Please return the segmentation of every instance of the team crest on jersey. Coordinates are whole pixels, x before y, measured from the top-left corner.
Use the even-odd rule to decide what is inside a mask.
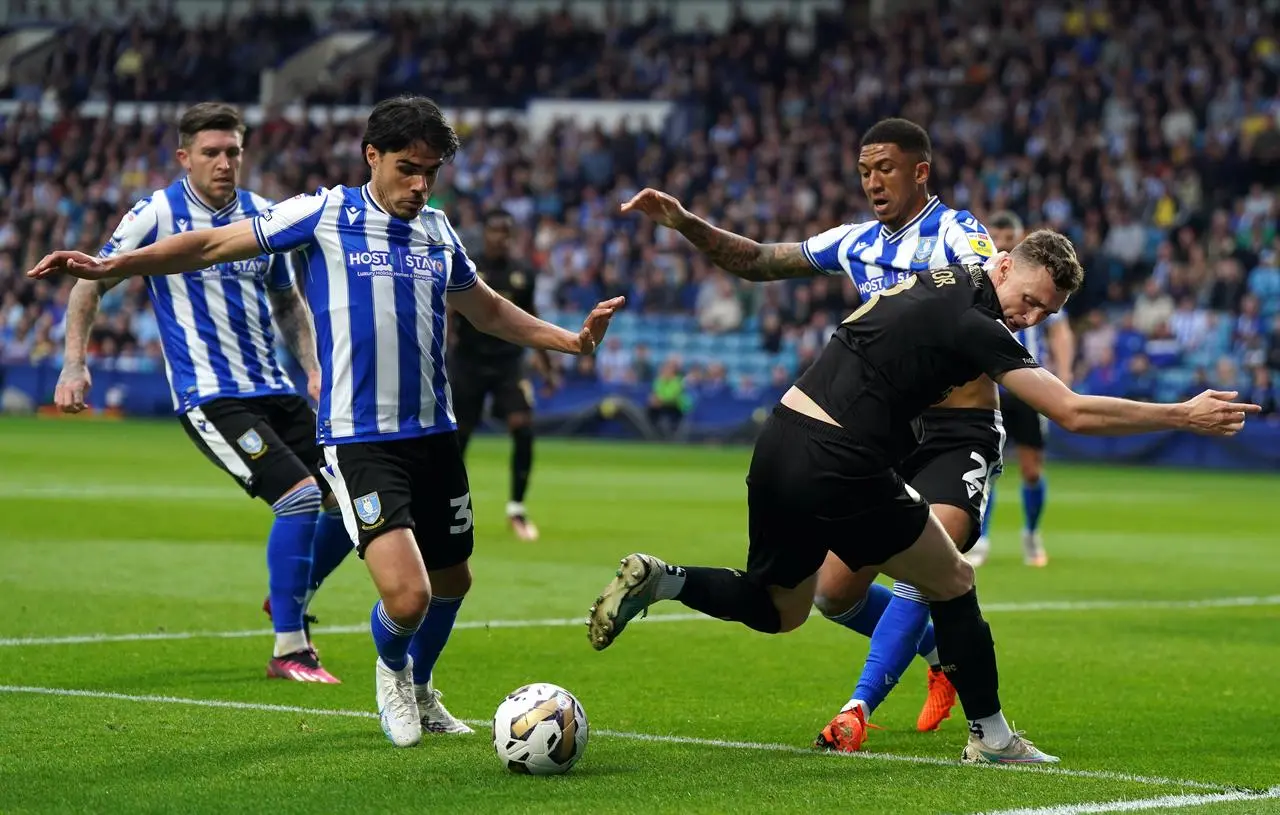
[[[256,430],[250,429],[237,439],[237,443],[245,453],[254,459],[258,458],[266,451],[267,447]]]
[[[922,263],[928,262],[933,253],[937,241],[937,237],[929,237],[925,238],[921,238],[919,245],[913,257],[914,261]]]
[[[358,518],[369,528],[375,527],[381,523],[382,509],[378,493],[375,491],[354,499],[353,505]]]
[[[969,244],[975,253],[984,258],[989,258],[993,256],[994,252],[994,247],[989,236],[981,233],[973,232],[967,232],[966,237]]]
[[[437,242],[443,242],[443,236],[436,218],[432,215],[424,215],[422,218],[425,230],[430,240]]]

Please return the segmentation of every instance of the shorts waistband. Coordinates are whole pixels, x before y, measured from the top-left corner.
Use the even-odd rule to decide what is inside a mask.
[[[926,418],[933,419],[959,418],[972,419],[978,419],[985,422],[1002,421],[1002,415],[1000,410],[987,408],[940,408],[932,407],[925,410],[921,415]]]
[[[837,441],[850,442],[849,436],[846,429],[806,415],[792,409],[782,404],[774,406],[773,416],[781,420],[805,429],[813,435]]]

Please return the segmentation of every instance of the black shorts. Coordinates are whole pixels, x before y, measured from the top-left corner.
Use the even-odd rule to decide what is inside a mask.
[[[378,442],[360,442],[325,446],[323,474],[334,492],[346,527],[362,558],[368,543],[389,531],[400,528],[413,530],[427,570],[445,569],[468,560],[473,550],[473,515],[468,480],[455,431],[419,437]]]
[[[529,380],[523,376],[522,359],[488,361],[478,360],[455,354],[448,365],[454,412],[458,422],[463,427],[474,428],[482,418],[486,397],[493,396],[492,413],[495,418],[504,419],[513,414],[531,412],[534,402],[533,388]]]
[[[929,505],[894,471],[867,472],[864,452],[850,441],[845,431],[778,405],[766,421],[756,443],[747,480],[750,542],[747,565],[748,575],[762,584],[792,588],[819,570],[829,550],[854,569],[881,563],[911,546],[922,532],[929,516]]]
[[[180,422],[191,439],[210,461],[237,479],[248,494],[273,504],[298,482],[318,474],[321,461],[320,449],[316,441],[316,415],[302,396],[290,395],[243,398],[220,398],[191,409],[180,417]],[[318,478],[320,489],[327,493],[327,486]]]
[[[1046,437],[1048,428],[1048,421],[1030,406],[1012,393],[1001,390],[1001,409],[1009,439],[1017,445],[1036,450],[1044,450]]]
[[[929,503],[960,507],[968,513],[972,521],[968,540],[956,542],[962,552],[968,551],[980,536],[982,518],[987,505],[993,481],[1001,471],[1004,434],[1000,412],[981,409],[930,409],[922,415],[923,441],[896,469]]]

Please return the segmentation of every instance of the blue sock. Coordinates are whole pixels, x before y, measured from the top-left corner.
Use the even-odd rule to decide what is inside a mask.
[[[1036,531],[1045,505],[1046,489],[1045,478],[1043,476],[1034,484],[1023,484],[1022,495],[1026,530],[1030,532]]]
[[[909,584],[899,582],[894,585],[893,596],[873,634],[869,653],[861,676],[851,698],[866,703],[870,715],[883,701],[914,658],[930,619],[929,607],[921,594]]]
[[[334,508],[320,513],[317,520],[313,541],[313,562],[309,580],[309,588],[313,593],[323,582],[343,561],[355,549],[343,523],[339,509]]]
[[[892,597],[892,590],[883,584],[872,583],[866,596],[849,610],[839,615],[827,617],[831,620],[867,637],[871,637]]]
[[[303,616],[312,561],[312,541],[322,494],[315,484],[307,484],[282,496],[272,507],[276,517],[269,535],[267,547],[267,563],[273,626],[276,633],[296,632],[303,629]]]
[[[463,598],[449,598],[432,596],[426,617],[412,641],[409,650],[413,658],[413,682],[421,685],[429,682],[435,665],[447,642],[456,620]]]
[[[986,537],[988,533],[990,522],[993,515],[996,501],[996,490],[993,484],[988,488],[988,497],[984,512],[982,514],[980,532],[981,536]]]
[[[379,657],[392,671],[402,671],[406,666],[408,649],[419,626],[410,628],[396,623],[385,611],[380,599],[373,608],[371,615],[371,631]]]

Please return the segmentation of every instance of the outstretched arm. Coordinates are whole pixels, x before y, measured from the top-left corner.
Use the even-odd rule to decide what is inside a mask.
[[[581,332],[576,334],[533,316],[497,293],[482,280],[478,279],[466,289],[451,291],[449,297],[450,304],[477,329],[515,344],[535,349],[553,350],[568,354],[592,354],[603,339],[613,313],[623,306],[625,298],[619,297],[598,304],[588,317]]]
[[[997,381],[1039,412],[1069,431],[1092,435],[1126,435],[1165,430],[1187,430],[1206,435],[1229,436],[1242,430],[1247,414],[1260,412],[1258,405],[1234,402],[1237,392],[1207,391],[1185,402],[1176,404],[1154,404],[1118,398],[1078,395],[1051,373],[1041,368],[1022,368],[1009,371],[997,377]]]
[[[263,253],[255,233],[252,219],[217,228],[185,232],[165,238],[145,247],[100,259],[75,251],[56,251],[46,256],[26,276],[33,278],[45,278],[60,271],[88,280],[172,274],[197,270],[216,263],[250,259]]]
[[[620,207],[623,213],[639,211],[656,223],[678,231],[718,267],[748,281],[758,282],[815,276],[820,273],[805,257],[800,243],[763,244],[712,225],[688,211],[672,196],[647,187]]]

